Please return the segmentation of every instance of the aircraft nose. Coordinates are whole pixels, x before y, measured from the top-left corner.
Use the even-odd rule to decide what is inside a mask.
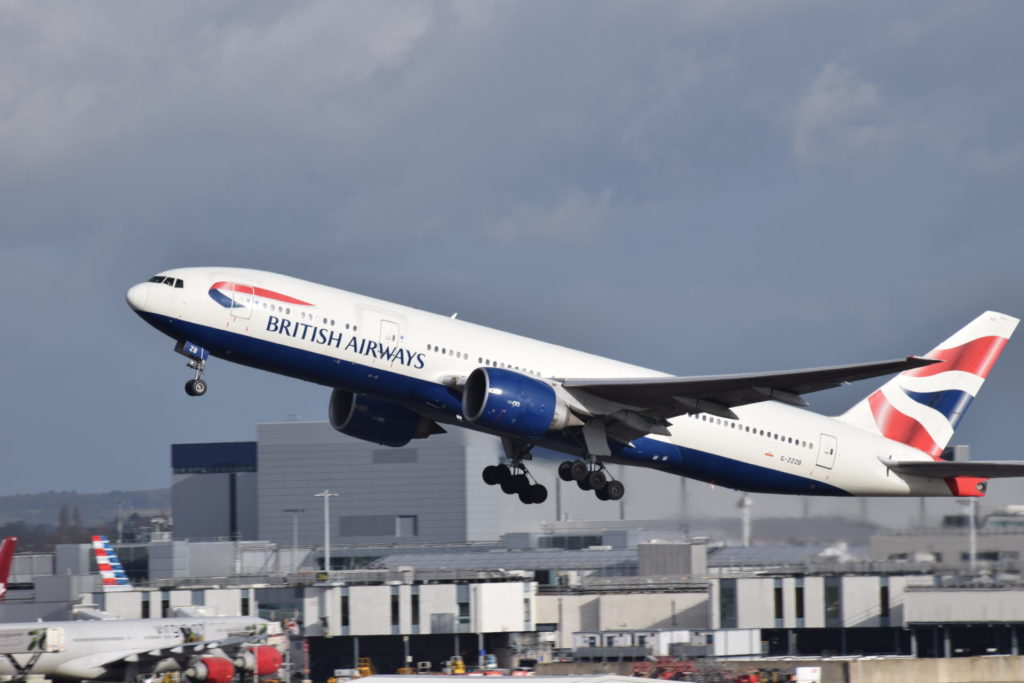
[[[132,309],[138,311],[143,309],[146,303],[148,288],[145,283],[140,283],[133,286],[127,291],[126,296],[127,302]]]

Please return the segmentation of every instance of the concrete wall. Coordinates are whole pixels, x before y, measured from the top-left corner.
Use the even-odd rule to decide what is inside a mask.
[[[706,545],[703,541],[696,543],[645,543],[637,546],[638,576],[705,576],[707,572],[707,560]]]
[[[897,659],[855,660],[844,663],[843,672],[830,673],[823,683],[843,681],[850,683],[901,683],[907,681],[927,681],[931,683],[965,683],[977,681],[996,682],[1024,680],[1024,662],[1020,656],[995,656],[940,659]]]
[[[821,666],[823,683],[972,683],[979,681],[994,683],[1014,683],[1024,680],[1024,656],[995,656],[945,659],[920,659],[878,658],[838,661],[834,660],[736,659],[723,660],[718,664],[736,673],[756,669],[774,669],[785,670],[798,666]],[[629,662],[575,662],[539,664],[537,668],[538,675],[576,675],[598,673],[630,675],[633,665]]]
[[[533,630],[533,610],[535,584],[512,582],[501,584],[470,584],[470,598],[471,632],[516,632]]]
[[[709,593],[653,592],[647,593],[597,594],[565,593],[539,594],[536,598],[536,623],[558,623],[555,648],[571,648],[573,633],[583,631],[678,629],[705,629],[709,627]]]
[[[906,622],[989,622],[1008,621],[1017,622],[1024,621],[1024,588],[987,590],[983,589],[935,589],[931,590],[918,588],[906,592],[904,597],[905,617]]]
[[[877,627],[881,625],[880,620],[881,605],[880,596],[881,582],[879,576],[843,576],[841,580],[842,614],[843,625],[847,627]]]
[[[483,466],[499,462],[500,444],[495,438],[457,429],[394,449],[354,439],[335,432],[327,422],[259,424],[258,528],[260,537],[291,546],[293,533],[292,514],[283,510],[297,509],[299,544],[323,546],[323,500],[313,495],[326,488],[340,495],[330,500],[331,542],[356,544],[496,540],[500,534],[500,508],[508,497],[479,480]],[[399,517],[415,519],[415,533],[399,535]]]
[[[362,586],[315,586],[305,589],[304,610],[305,625],[309,635],[317,636],[413,634],[412,613],[412,586],[393,584]],[[452,633],[449,629],[433,630],[433,615],[451,615],[450,622],[457,632],[516,632],[533,630],[533,604],[534,584],[527,582],[467,583],[470,623],[460,627],[457,622],[459,585],[453,584],[424,584],[415,586],[419,596],[419,634]],[[341,607],[343,594],[348,594],[349,629],[343,633]],[[399,620],[397,629],[392,626],[391,604],[393,592],[398,592]],[[322,630],[326,618],[327,631]]]
[[[869,543],[869,554],[874,559],[885,560],[912,553],[931,553],[938,556],[937,561],[948,564],[963,561],[962,557],[968,552],[968,531],[964,529],[936,529],[892,534],[880,534],[872,536]],[[1024,533],[996,532],[989,530],[979,530],[977,537],[977,548],[979,553],[997,552],[1008,559],[1017,558],[1024,558]]]
[[[232,474],[226,473],[190,473],[172,475],[171,500],[174,522],[172,531],[174,540],[230,538],[230,497],[229,493]]]
[[[737,618],[736,629],[748,629],[774,626],[774,578],[745,578],[737,580]]]

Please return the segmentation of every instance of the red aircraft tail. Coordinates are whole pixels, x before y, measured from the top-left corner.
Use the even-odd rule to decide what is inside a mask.
[[[3,599],[8,589],[8,580],[14,554],[15,547],[17,543],[17,537],[12,536],[4,539],[0,545],[0,599]]]

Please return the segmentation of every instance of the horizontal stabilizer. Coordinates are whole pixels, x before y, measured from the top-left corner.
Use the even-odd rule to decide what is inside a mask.
[[[964,476],[968,477],[989,478],[1024,477],[1024,461],[960,461],[954,462],[942,460],[920,461],[893,461],[881,458],[879,459],[891,470],[900,474],[938,478],[944,478]]]

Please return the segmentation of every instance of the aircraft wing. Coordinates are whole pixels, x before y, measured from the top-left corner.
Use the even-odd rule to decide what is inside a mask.
[[[175,660],[179,668],[184,670],[194,657],[211,656],[223,656],[225,649],[246,645],[260,639],[265,636],[249,636],[207,641],[196,641],[177,644],[146,650],[128,650],[97,653],[66,661],[60,664],[54,674],[68,678],[81,678],[85,675],[94,676],[103,670],[107,677],[121,671],[129,664],[137,665],[140,671],[151,671],[156,664],[169,660]]]
[[[567,379],[561,384],[574,395],[583,392],[652,416],[667,418],[686,413],[704,412],[735,419],[735,415],[730,408],[770,400],[801,406],[809,405],[800,395],[844,385],[851,382],[905,371],[943,361],[912,356],[904,359],[778,372],[710,376],[625,379]]]
[[[947,461],[943,460],[921,461],[893,461],[882,459],[883,464],[893,471],[902,474],[940,478],[962,476],[988,478],[1024,477],[1024,461]]]

